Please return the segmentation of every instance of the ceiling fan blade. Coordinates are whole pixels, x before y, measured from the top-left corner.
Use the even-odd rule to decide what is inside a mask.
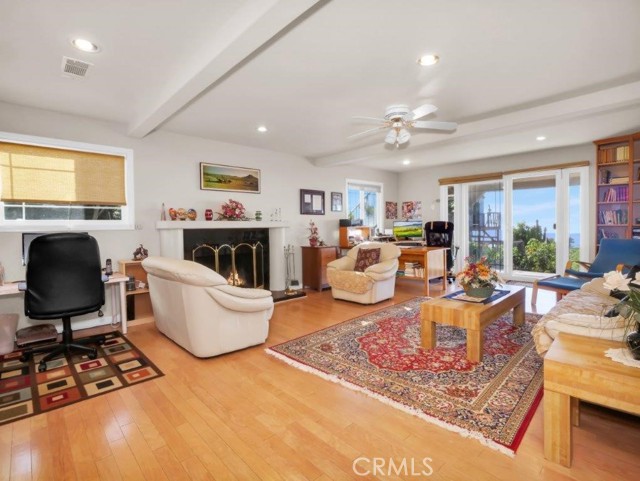
[[[454,122],[430,121],[419,121],[411,123],[414,128],[423,128],[428,129],[443,130],[452,131],[457,129],[458,124]]]
[[[426,116],[438,110],[436,106],[429,104],[424,105],[420,106],[415,109],[411,112],[407,113],[403,118],[405,120],[416,120]]]
[[[367,135],[378,131],[387,129],[387,126],[381,126],[351,135],[346,138],[351,139],[356,138],[358,137]]]
[[[353,119],[369,121],[382,122],[386,123],[389,121],[383,118],[378,118],[363,116],[354,116]]]

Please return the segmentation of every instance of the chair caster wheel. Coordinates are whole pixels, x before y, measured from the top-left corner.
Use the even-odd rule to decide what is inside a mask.
[[[42,362],[40,362],[38,366],[38,372],[45,372],[47,368],[47,367],[46,363]]]
[[[94,350],[88,354],[88,358],[92,360],[96,359],[97,357],[97,350]]]

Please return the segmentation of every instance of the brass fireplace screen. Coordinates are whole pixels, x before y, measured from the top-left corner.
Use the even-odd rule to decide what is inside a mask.
[[[245,287],[264,288],[265,283],[264,276],[264,248],[261,242],[257,242],[252,244],[246,243],[242,243],[235,245],[223,244],[216,247],[205,244],[199,245],[192,250],[192,260],[197,262],[197,258],[208,257],[213,257],[212,264],[208,266],[225,277],[230,285]]]

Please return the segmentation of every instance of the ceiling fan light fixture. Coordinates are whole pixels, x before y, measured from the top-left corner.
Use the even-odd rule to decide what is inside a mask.
[[[439,60],[439,56],[434,54],[428,54],[421,56],[417,61],[418,64],[422,66],[431,66],[436,64]]]
[[[396,142],[398,135],[397,131],[395,129],[391,129],[388,133],[385,138],[385,141],[387,144],[394,145]]]
[[[409,140],[411,136],[408,130],[407,130],[403,128],[398,132],[397,139],[398,144],[403,144],[409,141]]]

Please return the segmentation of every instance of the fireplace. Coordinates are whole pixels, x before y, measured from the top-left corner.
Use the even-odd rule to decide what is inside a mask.
[[[191,260],[209,267],[227,279],[229,284],[240,287],[265,288],[268,284],[268,272],[265,268],[265,245],[258,241],[250,243],[246,242],[227,244],[220,244],[202,243],[193,248],[191,252]]]
[[[224,256],[230,255],[230,248],[220,249],[222,245],[236,246],[236,253],[245,256],[253,257],[252,248],[243,248],[237,247],[241,244],[255,245],[259,242],[264,249],[261,263],[258,247],[255,252],[257,259],[257,282],[260,283],[260,266],[262,266],[264,287],[273,291],[285,290],[285,260],[284,256],[285,238],[285,229],[289,227],[285,222],[253,221],[160,221],[155,223],[160,235],[160,256],[192,260],[193,250],[199,246],[205,245],[219,249],[219,265],[223,266]],[[215,268],[215,253],[209,248],[198,250],[196,261],[211,268]],[[230,274],[232,282],[235,276],[230,273],[222,276],[229,280]],[[253,287],[254,278],[250,276],[248,287]]]

